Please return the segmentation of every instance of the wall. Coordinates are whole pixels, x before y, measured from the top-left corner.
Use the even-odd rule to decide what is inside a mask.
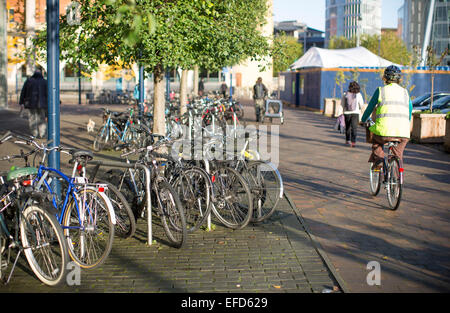
[[[323,111],[324,98],[342,97],[341,88],[337,86],[335,80],[337,72],[343,72],[347,78],[343,86],[344,91],[348,88],[348,84],[357,76],[357,80],[361,87],[361,93],[366,103],[368,103],[376,88],[383,85],[381,78],[382,69],[358,69],[356,72],[351,69],[343,69],[339,68],[327,69],[313,68],[315,69],[306,69],[295,72],[285,72],[280,74],[284,76],[285,86],[285,90],[280,93],[280,99],[289,103],[298,106],[304,106],[310,109]],[[412,98],[414,98],[431,91],[431,72],[426,70],[404,70],[402,76],[405,81],[409,80],[408,89]],[[434,82],[434,91],[450,91],[450,71],[436,71]],[[301,81],[302,77],[304,80],[303,91]]]

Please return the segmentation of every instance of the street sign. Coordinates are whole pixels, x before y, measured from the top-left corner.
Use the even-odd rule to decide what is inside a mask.
[[[77,2],[71,2],[66,8],[67,23],[71,26],[78,25],[80,25],[81,20],[80,11],[80,4]]]

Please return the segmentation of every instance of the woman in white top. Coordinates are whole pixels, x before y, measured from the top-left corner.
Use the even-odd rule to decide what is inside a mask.
[[[348,91],[344,93],[341,102],[345,118],[346,132],[346,145],[349,145],[351,140],[351,147],[355,147],[356,144],[357,130],[359,122],[359,115],[364,104],[363,98],[360,92],[360,87],[358,83],[353,80],[349,85]]]

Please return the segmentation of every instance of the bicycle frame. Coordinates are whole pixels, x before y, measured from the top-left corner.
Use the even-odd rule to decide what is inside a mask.
[[[111,118],[111,114],[109,114],[106,122],[103,127],[102,133],[101,133],[103,136],[103,132],[107,129],[108,129],[107,137],[106,141],[108,141],[113,131],[115,132],[121,142],[125,142],[125,136],[129,127],[130,123],[128,119],[126,123],[123,131],[119,130],[115,123],[113,122]]]

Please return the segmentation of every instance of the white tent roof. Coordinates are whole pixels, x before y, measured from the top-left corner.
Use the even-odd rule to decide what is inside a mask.
[[[380,57],[363,47],[359,47],[347,49],[325,49],[314,47],[312,47],[299,59],[290,66],[291,69],[305,68],[310,67],[330,68],[347,67],[387,67],[394,64],[393,63]]]

